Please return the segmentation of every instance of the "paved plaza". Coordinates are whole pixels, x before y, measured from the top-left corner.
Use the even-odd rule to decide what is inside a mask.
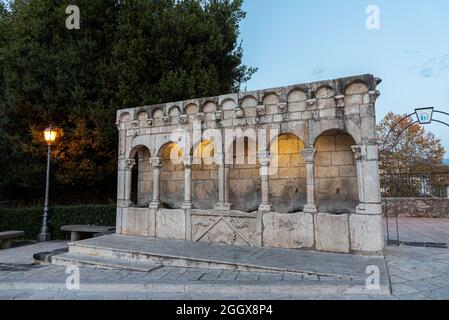
[[[69,276],[64,266],[33,265],[31,258],[34,253],[56,250],[66,247],[65,242],[49,242],[51,243],[29,245],[0,251],[0,299],[133,299],[288,299],[412,299],[449,299],[449,250],[438,248],[391,246],[386,248],[386,261],[393,295],[380,295],[373,292],[365,294],[353,294],[344,286],[342,280],[305,274],[282,272],[249,272],[234,270],[217,270],[175,267],[162,267],[149,272],[136,272],[85,267],[79,267],[80,283],[80,290],[67,290],[66,281]],[[425,225],[440,225],[439,220],[431,220]]]

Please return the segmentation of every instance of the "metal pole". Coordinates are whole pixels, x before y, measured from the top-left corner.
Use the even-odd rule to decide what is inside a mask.
[[[50,172],[51,150],[51,146],[49,143],[48,145],[47,163],[46,182],[45,195],[44,212],[43,216],[41,232],[38,237],[38,241],[41,242],[45,242],[50,240],[51,238],[48,225],[49,215],[49,194]]]

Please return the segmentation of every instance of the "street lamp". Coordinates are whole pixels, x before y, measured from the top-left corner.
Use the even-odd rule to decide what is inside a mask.
[[[51,146],[55,141],[57,137],[57,131],[50,127],[44,130],[44,137],[48,147],[47,158],[46,186],[45,191],[45,197],[44,210],[42,224],[41,232],[38,236],[38,241],[43,242],[50,241],[51,237],[49,230],[48,222],[49,218],[49,204],[48,206],[49,198],[49,188],[50,172],[51,150]]]

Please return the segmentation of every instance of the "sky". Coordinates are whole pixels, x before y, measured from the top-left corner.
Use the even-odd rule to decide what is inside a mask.
[[[444,0],[288,0],[245,0],[244,9],[248,14],[241,24],[241,39],[244,52],[244,65],[259,67],[258,71],[246,85],[247,90],[252,90],[331,79],[354,75],[370,73],[384,80],[379,87],[381,94],[376,106],[378,122],[389,111],[411,114],[415,108],[429,106],[449,113],[449,1]],[[446,158],[449,158],[449,127],[436,123],[426,126],[426,130],[433,132],[440,139],[447,150]],[[379,28],[367,29],[366,21],[373,22],[373,11],[367,12],[368,7],[375,5],[379,10]],[[449,123],[449,116],[442,115],[437,118]]]

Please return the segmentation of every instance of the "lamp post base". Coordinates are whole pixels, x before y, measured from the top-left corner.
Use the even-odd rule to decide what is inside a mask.
[[[47,242],[51,240],[51,234],[49,233],[42,233],[38,235],[37,240],[39,242]]]

